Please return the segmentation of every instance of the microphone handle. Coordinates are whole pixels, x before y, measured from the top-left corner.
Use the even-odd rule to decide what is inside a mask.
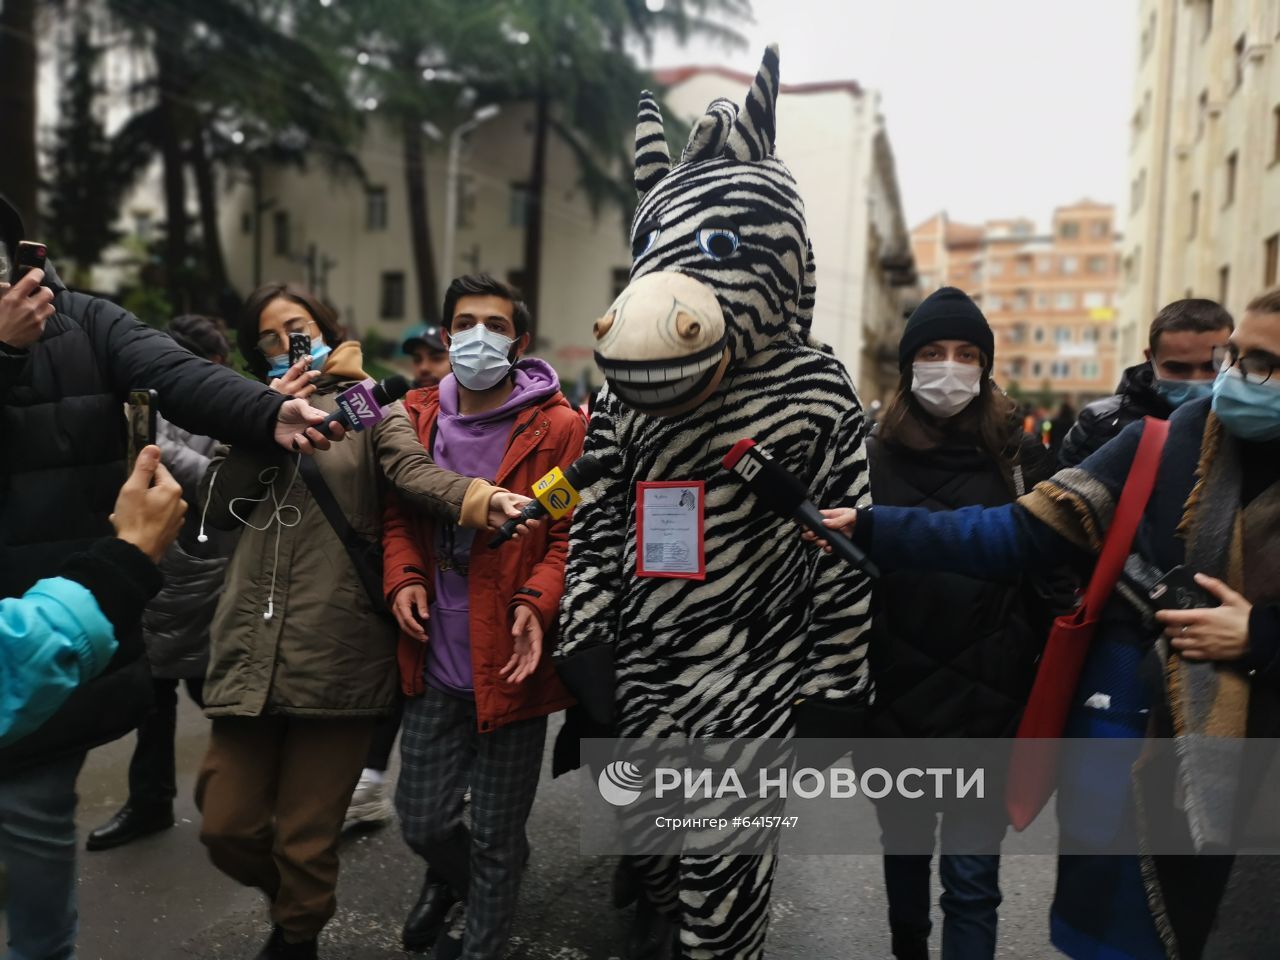
[[[315,428],[326,438],[331,438],[331,431],[330,429],[333,424],[338,424],[342,426],[347,430],[351,429],[349,422],[345,416],[341,409],[339,409],[331,414]]]
[[[507,519],[487,545],[489,549],[496,549],[514,536],[519,525],[529,520],[542,518],[547,512],[545,508],[536,498],[524,507],[519,516]]]
[[[880,570],[859,547],[843,534],[825,525],[824,518],[816,506],[808,500],[804,500],[795,508],[793,516],[802,525],[818,535],[830,544],[834,553],[847,562],[859,568],[873,579],[881,577]]]

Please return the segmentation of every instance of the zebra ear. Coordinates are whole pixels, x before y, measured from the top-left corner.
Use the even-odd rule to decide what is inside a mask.
[[[743,110],[739,112],[724,151],[726,155],[742,161],[758,161],[774,154],[776,133],[776,102],[779,89],[779,53],[777,44],[771,44],[766,48],[761,65],[746,98]]]
[[[691,132],[689,140],[682,153],[681,163],[711,159],[722,156],[738,115],[738,105],[725,98],[716,98],[708,107],[706,112],[697,122]]]
[[[638,197],[642,198],[669,172],[671,165],[670,154],[666,139],[663,118],[655,97],[648,90],[642,92],[638,107],[635,147],[634,181]]]

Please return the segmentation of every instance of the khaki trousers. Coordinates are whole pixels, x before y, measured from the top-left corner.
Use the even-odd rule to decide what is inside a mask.
[[[313,940],[337,909],[335,892],[339,866],[337,849],[349,799],[360,775],[376,722],[374,718],[319,719],[267,716],[254,718],[220,718],[213,720],[209,747],[196,784],[196,803],[202,813],[201,838],[215,867],[240,883],[261,889],[271,902],[271,917],[292,942]]]

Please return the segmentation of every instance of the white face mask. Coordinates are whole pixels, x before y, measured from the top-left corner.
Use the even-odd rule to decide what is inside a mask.
[[[980,366],[950,361],[937,362],[918,362],[913,365],[913,378],[912,393],[924,409],[935,417],[945,419],[955,416],[964,410],[979,393],[984,369]]]
[[[514,361],[513,340],[491,331],[481,323],[452,337],[449,349],[450,359],[455,377],[462,386],[470,390],[481,391],[492,388],[506,376]]]

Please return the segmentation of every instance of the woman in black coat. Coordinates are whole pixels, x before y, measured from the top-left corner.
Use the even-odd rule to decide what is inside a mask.
[[[900,345],[901,382],[868,446],[874,503],[942,510],[1007,504],[1053,473],[1053,462],[1045,448],[1017,426],[1014,404],[993,384],[994,336],[978,306],[960,290],[945,287],[927,298],[910,318]],[[1049,606],[1031,586],[951,574],[893,572],[878,580],[870,655],[876,695],[870,723],[873,737],[1004,737],[1012,734],[1034,677],[1036,661],[1047,634]],[[997,850],[1008,824],[995,804],[982,815],[900,805],[879,805],[894,956],[900,960],[927,960],[930,929],[930,856],[917,851],[931,843],[941,814],[942,850],[957,849],[960,839],[971,853],[942,853],[943,960],[983,960],[994,956],[999,894],[999,855],[983,852]]]

